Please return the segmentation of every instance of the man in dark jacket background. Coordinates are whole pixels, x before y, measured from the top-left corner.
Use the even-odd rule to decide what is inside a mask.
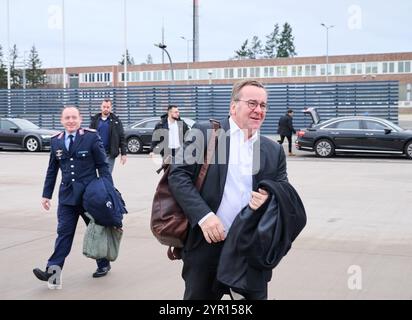
[[[286,136],[287,140],[288,138],[288,146],[289,156],[293,156],[296,155],[292,153],[292,134],[296,133],[296,131],[293,126],[293,110],[289,109],[286,114],[279,119],[278,126],[278,134],[280,134],[280,140],[278,140],[278,143],[282,145]]]
[[[169,155],[174,157],[183,142],[183,138],[190,127],[180,118],[180,113],[177,105],[169,105],[168,108],[167,113],[161,116],[161,120],[156,125],[154,129],[152,137],[152,141],[150,151],[150,156],[153,156],[154,150],[160,143],[165,142],[161,147],[160,153],[164,159]]]
[[[90,128],[97,130],[103,142],[106,153],[110,173],[112,174],[116,157],[121,153],[121,164],[123,165],[127,162],[126,148],[126,144],[124,130],[121,120],[112,111],[112,103],[110,99],[107,98],[103,100],[101,107],[101,112],[94,115],[91,119]]]

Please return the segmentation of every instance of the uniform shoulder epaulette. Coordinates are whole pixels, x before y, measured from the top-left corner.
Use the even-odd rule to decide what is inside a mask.
[[[56,138],[56,136],[59,140],[60,139],[63,137],[64,133],[64,131],[60,132],[59,132],[55,134],[52,136],[50,137],[52,138]]]
[[[80,135],[84,135],[85,133],[90,132],[96,133],[97,131],[95,129],[87,128],[80,128],[78,132],[79,132]]]

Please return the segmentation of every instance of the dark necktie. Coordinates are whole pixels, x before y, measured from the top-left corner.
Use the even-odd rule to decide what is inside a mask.
[[[73,148],[73,140],[74,136],[72,135],[70,135],[68,136],[70,140],[69,144],[69,148],[68,149],[69,153],[71,153]]]

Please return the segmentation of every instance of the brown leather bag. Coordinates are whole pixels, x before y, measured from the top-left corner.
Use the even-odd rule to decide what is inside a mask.
[[[164,169],[164,173],[159,182],[153,199],[151,217],[151,228],[153,235],[157,238],[160,243],[169,247],[167,254],[170,260],[181,259],[181,251],[185,242],[189,225],[188,220],[183,211],[174,198],[169,189],[168,178],[170,170],[170,164],[165,160],[164,163],[158,171],[159,174]],[[209,164],[214,154],[215,150],[217,131],[220,127],[220,123],[214,120],[210,120],[213,126],[212,136],[209,141],[204,163],[202,166],[196,181],[196,188],[200,191],[207,173]]]

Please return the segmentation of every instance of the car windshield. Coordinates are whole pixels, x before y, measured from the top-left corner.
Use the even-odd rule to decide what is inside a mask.
[[[388,126],[393,128],[398,131],[404,131],[406,130],[393,123],[387,120],[383,119],[382,118],[383,123],[384,121]]]
[[[25,119],[14,119],[12,120],[20,129],[25,130],[34,130],[39,129],[39,127],[33,123]]]

